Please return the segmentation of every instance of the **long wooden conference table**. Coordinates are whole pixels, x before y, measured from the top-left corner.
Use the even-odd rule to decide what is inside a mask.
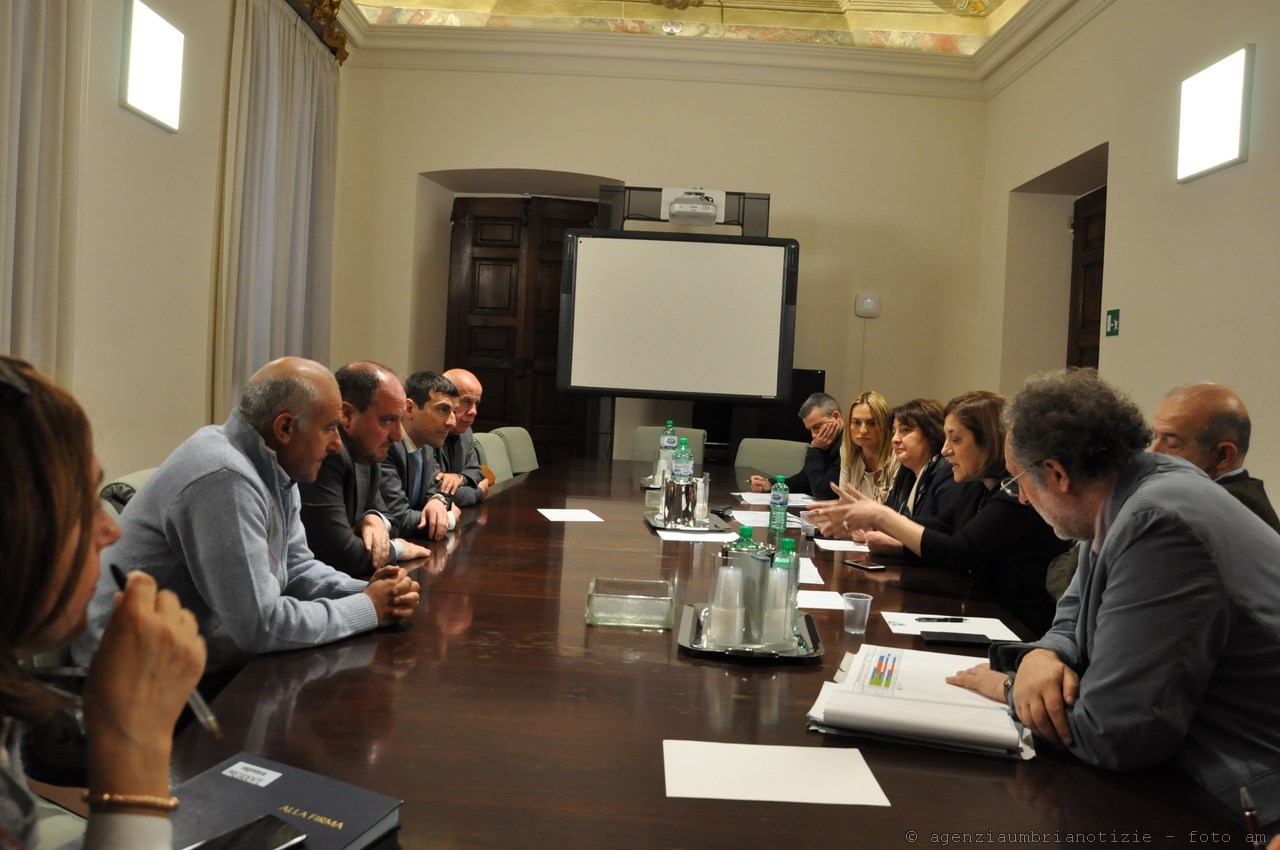
[[[374,845],[383,848],[732,848],[974,846],[1243,845],[1243,823],[1184,778],[1167,769],[1121,774],[1092,769],[1042,744],[1035,760],[1021,762],[807,731],[806,716],[824,680],[831,680],[843,655],[859,645],[843,632],[841,611],[812,612],[826,650],[821,666],[748,666],[679,655],[675,632],[585,626],[583,614],[592,577],[667,578],[674,583],[677,606],[706,599],[720,544],[663,543],[643,520],[642,469],[630,462],[576,461],[508,481],[482,506],[465,511],[462,528],[419,569],[425,601],[411,625],[309,650],[261,657],[240,672],[212,703],[226,735],[219,741],[194,724],[180,734],[174,752],[174,782],[182,781],[243,749],[404,799],[401,829]],[[663,739],[809,747],[858,747],[891,803],[888,808],[666,797],[664,784]],[[917,637],[892,635],[879,615],[882,610],[989,616],[1002,613],[947,575],[911,565],[865,574],[802,539],[799,554],[813,557],[829,591],[865,591],[875,596],[866,639],[873,644],[924,649]],[[746,471],[711,466],[713,505],[730,502],[729,491],[743,489]],[[605,520],[598,523],[552,523],[538,508],[586,508]]]

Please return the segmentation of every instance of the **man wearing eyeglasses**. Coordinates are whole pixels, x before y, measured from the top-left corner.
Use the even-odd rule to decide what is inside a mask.
[[[1008,703],[1021,721],[1044,740],[1064,748],[1093,765],[1122,771],[1169,763],[1239,812],[1240,789],[1247,788],[1268,833],[1280,823],[1280,630],[1280,536],[1222,488],[1183,461],[1144,451],[1153,436],[1136,405],[1087,370],[1069,370],[1031,378],[1007,409],[1006,459],[1022,500],[1032,505],[1060,535],[1082,541],[1078,572],[1059,604],[1052,629],[1036,643],[1000,645],[992,649],[992,667],[1009,677],[974,668],[949,680]]]

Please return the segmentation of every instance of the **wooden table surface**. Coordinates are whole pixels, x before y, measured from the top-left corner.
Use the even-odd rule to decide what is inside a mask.
[[[831,679],[842,656],[859,645],[843,632],[841,611],[813,611],[826,651],[820,667],[750,666],[681,656],[673,632],[584,626],[587,587],[593,577],[668,578],[675,586],[677,605],[707,599],[719,544],[663,543],[642,520],[641,469],[629,462],[574,461],[508,482],[482,506],[465,510],[462,529],[419,570],[425,600],[410,628],[369,634],[311,650],[261,657],[239,673],[212,704],[226,734],[220,742],[192,723],[175,743],[174,782],[179,782],[244,749],[404,799],[401,829],[378,848],[755,848],[1105,845],[1131,843],[1180,848],[1207,842],[1212,832],[1241,847],[1244,825],[1194,785],[1168,769],[1122,774],[1097,771],[1043,745],[1034,761],[1022,762],[808,732],[805,718],[824,680]],[[893,805],[873,807],[666,798],[661,743],[666,739],[819,747],[858,747]],[[918,637],[892,635],[878,613],[884,609],[981,616],[1001,613],[949,576],[920,567],[895,566],[882,573],[857,572],[804,539],[798,552],[814,558],[829,591],[861,590],[874,595],[868,642],[923,650]],[[712,466],[713,504],[728,503],[730,490],[743,490],[744,471]],[[537,508],[585,508],[604,518],[602,523],[550,523]]]

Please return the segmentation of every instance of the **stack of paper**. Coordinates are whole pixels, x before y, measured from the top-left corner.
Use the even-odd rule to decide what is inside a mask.
[[[945,683],[946,677],[974,665],[973,657],[866,645],[856,654],[847,654],[841,665],[842,679],[826,683],[809,714],[811,728],[826,732],[865,734],[888,739],[1021,759],[1034,758],[1033,736],[1011,717],[1005,704],[994,702],[966,689]]]

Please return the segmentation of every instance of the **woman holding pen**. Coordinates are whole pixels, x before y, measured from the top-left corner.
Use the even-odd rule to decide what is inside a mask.
[[[0,532],[0,582],[5,588],[0,606],[0,847],[35,846],[35,803],[22,768],[19,743],[25,725],[46,719],[67,704],[19,666],[19,660],[64,644],[84,629],[86,609],[100,572],[99,552],[119,537],[119,528],[98,502],[101,470],[95,458],[88,419],[75,400],[19,359],[0,355]],[[171,832],[168,816],[178,803],[169,795],[168,766],[174,725],[204,666],[205,649],[193,616],[141,571],[131,573],[89,672],[83,696],[89,750],[88,801],[91,813],[84,845],[88,850],[170,848]]]

